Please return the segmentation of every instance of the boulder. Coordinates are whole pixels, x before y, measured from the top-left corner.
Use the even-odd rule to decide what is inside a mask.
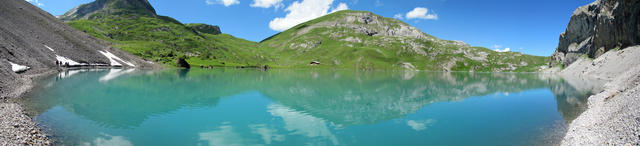
[[[177,67],[180,67],[189,69],[191,67],[189,63],[184,59],[186,58],[181,58],[177,59],[176,63]]]

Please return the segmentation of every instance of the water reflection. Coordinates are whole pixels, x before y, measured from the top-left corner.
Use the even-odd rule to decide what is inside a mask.
[[[461,102],[471,97],[491,96],[497,93],[502,96],[534,89],[546,89],[551,91],[555,96],[557,110],[566,123],[574,120],[586,107],[586,97],[597,91],[597,86],[577,86],[573,84],[588,85],[588,81],[565,80],[538,74],[514,73],[462,73],[401,71],[397,72],[368,72],[304,70],[272,70],[266,71],[225,69],[219,70],[170,70],[160,71],[115,69],[70,72],[42,82],[48,86],[43,86],[23,101],[33,115],[42,115],[41,122],[47,123],[49,115],[63,114],[86,120],[89,126],[93,125],[98,127],[96,131],[115,130],[117,134],[95,133],[96,137],[92,143],[119,142],[126,145],[128,138],[114,135],[126,135],[127,131],[135,131],[162,117],[170,116],[196,109],[227,109],[218,105],[221,100],[231,99],[239,95],[254,94],[267,98],[269,102],[258,104],[251,100],[239,102],[253,108],[264,106],[264,109],[243,109],[255,113],[265,112],[266,115],[256,116],[254,120],[245,119],[232,122],[223,120],[238,118],[230,115],[219,117],[197,118],[193,120],[223,121],[191,126],[201,126],[193,130],[197,135],[198,144],[223,145],[246,145],[258,143],[254,139],[260,139],[262,144],[285,143],[296,136],[301,136],[311,139],[321,139],[329,145],[338,145],[345,144],[335,132],[338,129],[376,124],[403,118],[435,103]],[[438,124],[447,122],[427,117],[402,120],[399,124],[417,132],[424,132]],[[241,121],[262,121],[241,124]],[[177,123],[189,123],[189,121],[180,121]],[[233,113],[238,111],[227,111]]]

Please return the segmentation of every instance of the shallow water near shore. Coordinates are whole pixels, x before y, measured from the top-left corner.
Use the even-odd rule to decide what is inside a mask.
[[[64,72],[41,81],[28,96],[20,101],[37,123],[51,135],[57,143],[68,145],[90,144],[95,145],[413,145],[543,145],[558,143],[566,131],[564,126],[586,109],[586,98],[593,93],[590,89],[578,89],[565,80],[544,74],[528,73],[459,73],[396,71],[384,71],[362,72],[347,70],[276,70],[232,69],[150,70],[112,69],[108,70],[80,70]]]

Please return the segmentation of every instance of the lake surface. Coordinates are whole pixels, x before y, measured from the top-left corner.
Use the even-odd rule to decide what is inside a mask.
[[[565,125],[586,109],[586,97],[592,94],[590,90],[576,88],[564,80],[544,74],[524,73],[462,73],[386,71],[363,72],[344,70],[275,70],[263,71],[251,69],[223,69],[159,70],[112,69],[108,70],[80,70],[64,72],[43,80],[22,102],[34,120],[60,144],[71,145],[89,144],[94,145],[367,145],[545,145],[558,143],[566,131]]]

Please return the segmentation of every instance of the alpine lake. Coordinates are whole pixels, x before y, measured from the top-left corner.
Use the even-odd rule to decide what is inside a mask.
[[[257,69],[176,69],[154,70],[116,69],[95,69],[66,71],[41,80],[27,96],[18,100],[37,124],[49,134],[57,145],[221,145],[227,146],[242,145],[421,145],[551,145],[559,143],[566,132],[566,125],[582,113],[587,107],[587,97],[598,91],[595,87],[587,86],[586,81],[571,81],[550,74],[534,73],[484,73],[462,72],[389,71],[324,70],[312,69],[274,69],[265,71]]]

